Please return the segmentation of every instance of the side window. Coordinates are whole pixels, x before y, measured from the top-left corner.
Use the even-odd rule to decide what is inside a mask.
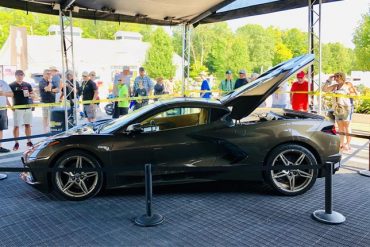
[[[141,122],[141,126],[142,126],[145,132],[161,131],[200,125],[208,123],[208,119],[209,113],[208,109],[202,108],[179,107],[177,108],[172,108],[152,116]]]

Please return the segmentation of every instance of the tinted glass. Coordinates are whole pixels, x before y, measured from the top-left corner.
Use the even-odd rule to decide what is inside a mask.
[[[160,113],[150,117],[145,120],[141,122],[141,124],[145,132],[161,131],[180,128],[200,125],[208,123],[208,109],[198,108],[182,107],[174,108],[168,109]]]

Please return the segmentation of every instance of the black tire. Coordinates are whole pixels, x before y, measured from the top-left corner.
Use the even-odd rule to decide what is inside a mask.
[[[264,175],[266,181],[273,189],[276,193],[284,195],[293,196],[302,194],[309,190],[315,183],[318,173],[318,169],[304,169],[290,170],[266,171]],[[294,144],[283,144],[273,149],[270,153],[266,160],[265,166],[272,167],[275,165],[284,165],[291,166],[300,162],[300,165],[309,165],[316,166],[317,162],[315,157],[310,150],[300,145]]]
[[[64,172],[58,171],[52,172],[51,180],[53,187],[53,193],[59,197],[69,200],[78,201],[84,200],[90,198],[94,196],[101,191],[103,185],[104,175],[102,171],[74,172]],[[54,168],[74,168],[78,167],[80,168],[101,169],[101,166],[95,157],[83,151],[70,151],[61,156],[56,162]]]
[[[104,108],[107,115],[113,115],[114,111],[114,105],[112,103],[108,103],[110,104],[107,104]]]

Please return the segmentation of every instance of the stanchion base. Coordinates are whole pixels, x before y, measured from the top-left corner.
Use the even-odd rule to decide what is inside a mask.
[[[154,214],[150,217],[149,218],[146,214],[139,217],[135,218],[134,223],[135,221],[135,224],[140,226],[147,227],[156,226],[162,224],[164,220],[164,217],[158,214]]]
[[[0,173],[0,180],[6,179],[7,178],[7,174],[4,174]]]
[[[313,219],[326,224],[340,224],[344,222],[345,222],[346,218],[341,214],[337,212],[333,211],[332,210],[332,214],[329,214],[325,213],[325,210],[316,210],[312,215]]]
[[[370,177],[370,171],[364,170],[360,170],[362,171],[358,171],[359,174],[365,176]]]

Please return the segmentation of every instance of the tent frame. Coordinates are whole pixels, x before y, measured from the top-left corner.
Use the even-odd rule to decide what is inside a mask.
[[[185,96],[186,87],[186,83],[184,82],[189,82],[190,72],[190,66],[191,40],[191,25],[187,24],[183,25],[182,54],[182,66],[183,68],[182,73],[182,93],[181,91],[182,96]]]
[[[74,76],[75,74],[74,52],[73,33],[73,22],[72,11],[63,11],[60,7],[59,11],[60,31],[61,42],[62,60],[62,74],[61,79],[63,83],[64,101],[65,130],[68,130],[69,126],[77,126],[77,106],[78,108],[77,100],[77,87],[76,80],[74,77],[73,84],[73,89],[67,95],[67,85],[66,72],[71,70]],[[73,106],[68,106],[68,97],[73,95]],[[66,35],[69,28],[69,36]]]
[[[317,87],[319,91],[319,96],[315,98],[313,94],[311,95],[310,100],[310,104],[313,108],[311,110],[317,110],[319,114],[321,114],[322,102],[322,85],[321,81],[322,67],[322,53],[321,30],[321,12],[322,0],[308,0],[308,41],[309,39],[308,50],[310,54],[315,54],[315,59],[318,69],[314,63],[309,67],[308,74],[308,80],[311,87],[310,91],[314,92]],[[315,71],[318,70],[318,79],[316,80],[314,79]],[[315,52],[315,41],[318,46],[318,53]],[[316,109],[315,108],[315,102],[319,103],[318,104]]]

